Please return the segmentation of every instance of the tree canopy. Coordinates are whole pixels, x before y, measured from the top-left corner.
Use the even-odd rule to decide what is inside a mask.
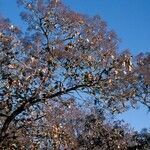
[[[20,15],[27,25],[27,30],[23,31],[13,24],[7,19],[0,17],[0,145],[1,149],[82,149],[124,150],[127,149],[148,149],[150,145],[149,140],[149,131],[143,134],[135,133],[131,132],[129,128],[119,122],[110,123],[108,118],[104,115],[111,113],[113,114],[124,112],[130,107],[136,108],[138,104],[143,103],[146,107],[150,108],[150,87],[149,89],[150,81],[149,75],[150,71],[150,54],[143,54],[133,57],[129,50],[125,50],[120,53],[118,52],[119,40],[115,32],[109,29],[104,21],[98,16],[89,17],[78,13],[71,10],[60,1],[53,0],[49,1],[43,0],[18,0],[19,5],[24,6],[23,11]]]

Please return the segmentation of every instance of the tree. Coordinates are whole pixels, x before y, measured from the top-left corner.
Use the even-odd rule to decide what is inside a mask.
[[[109,30],[105,22],[98,16],[88,17],[72,11],[61,3],[60,1],[35,0],[30,2],[25,0],[19,0],[18,3],[24,6],[24,10],[21,14],[22,19],[27,23],[27,29],[26,34],[8,20],[0,16],[0,70],[1,85],[0,88],[0,128],[0,141],[1,145],[6,145],[15,137],[16,137],[23,132],[17,133],[17,129],[24,130],[28,122],[34,125],[36,119],[44,121],[45,118],[44,111],[50,108],[44,106],[54,103],[62,104],[66,107],[70,107],[71,101],[69,100],[73,99],[78,103],[80,98],[80,103],[82,104],[81,100],[90,99],[95,105],[99,105],[107,111],[111,111],[113,113],[119,113],[126,110],[130,104],[134,107],[139,101],[150,108],[149,91],[149,75],[148,77],[149,66],[147,63],[149,56],[138,57],[137,61],[133,62],[130,52],[127,50],[121,53],[118,53],[118,45],[119,41],[115,32]],[[32,131],[32,128],[28,129]],[[34,141],[34,136],[32,137]]]
[[[129,146],[128,145],[128,150],[136,150],[134,149],[139,150],[146,150],[150,149],[150,133],[148,129],[142,129],[140,133],[136,132],[133,136]]]
[[[125,130],[121,124],[119,126],[119,122],[114,123],[116,124],[111,124],[107,123],[96,115],[92,114],[87,116],[84,126],[85,126],[83,132],[79,137],[78,139],[79,141],[79,145],[80,149],[88,149],[93,150],[91,149],[98,150],[127,150],[127,146],[128,142],[127,138],[131,138],[129,135],[128,137],[126,132],[125,134]]]

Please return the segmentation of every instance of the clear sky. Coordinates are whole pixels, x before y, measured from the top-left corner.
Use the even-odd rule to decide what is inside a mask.
[[[70,8],[74,10],[91,16],[96,15],[100,15],[107,23],[109,28],[110,28],[117,32],[118,35],[121,40],[120,47],[120,49],[124,49],[129,48],[132,52],[135,55],[139,53],[140,52],[150,52],[150,0],[63,0]],[[130,123],[135,129],[139,130],[144,127],[150,127],[150,113],[147,113],[147,110],[142,107],[138,110],[131,110],[117,117],[122,118],[127,122]],[[16,0],[0,0],[0,14],[9,18],[15,24],[19,25],[20,27],[23,25],[19,17],[19,8],[17,8]]]

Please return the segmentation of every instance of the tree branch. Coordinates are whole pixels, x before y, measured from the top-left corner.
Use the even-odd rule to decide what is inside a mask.
[[[10,116],[8,116],[4,123],[2,129],[1,127],[0,138],[0,142],[1,142],[5,139],[2,137],[5,137],[7,129],[8,129],[9,125],[12,121],[13,120],[14,120],[16,116],[20,114],[24,111],[31,106],[32,106],[37,103],[43,100],[37,98],[37,96],[38,92],[35,92],[35,93],[32,97],[25,101],[13,112],[12,113]],[[96,82],[95,82],[88,84],[80,84],[70,88],[66,89],[67,90],[57,92],[53,94],[46,95],[44,98],[47,99],[51,99],[55,97],[57,97],[63,94],[66,94],[72,91],[74,91],[80,88],[85,87],[89,87],[93,86],[98,83],[99,83],[100,80],[102,80],[102,75],[105,71],[105,69],[100,73],[99,80]],[[110,69],[108,71],[110,72],[112,68],[108,68]]]
[[[0,117],[8,117],[8,115],[1,113],[0,112]]]
[[[3,141],[6,134],[7,128],[8,130],[9,125],[12,121],[13,119],[14,121],[15,117],[24,111],[31,106],[32,106],[37,103],[41,101],[41,99],[36,99],[36,95],[35,95],[28,100],[23,102],[10,116],[9,115],[5,121],[0,133],[0,142],[2,142]],[[71,88],[67,89],[64,91],[60,91],[56,93],[49,95],[48,95],[44,98],[49,99],[62,95],[63,94],[69,93],[67,92],[73,91],[82,87],[86,87],[89,85],[85,84],[80,84],[82,85],[77,85]]]

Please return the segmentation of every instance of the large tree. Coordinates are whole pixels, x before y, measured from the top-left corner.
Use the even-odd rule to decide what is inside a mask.
[[[32,122],[33,127],[35,123],[42,131],[43,126],[39,127],[40,123],[35,122],[38,120],[46,121],[44,113],[46,109],[50,109],[48,106],[54,103],[62,104],[66,107],[70,107],[74,101],[81,104],[85,111],[89,111],[83,106],[84,102],[90,100],[96,105],[98,105],[106,111],[110,111],[113,113],[119,113],[124,111],[130,106],[136,107],[136,105],[140,102],[149,107],[150,107],[149,90],[149,63],[150,59],[149,55],[139,55],[137,59],[133,59],[128,49],[121,53],[118,52],[118,45],[119,41],[114,31],[109,30],[106,24],[99,16],[89,17],[72,11],[61,3],[60,1],[53,0],[49,1],[43,0],[32,0],[34,1],[19,0],[18,2],[24,7],[20,17],[27,23],[27,31],[22,31],[17,26],[12,25],[10,21],[0,16],[0,102],[0,141],[1,145],[6,145],[6,139],[11,140],[18,136],[21,138],[19,134],[22,133],[18,130],[28,130],[33,131],[32,127],[29,129],[25,127],[28,122]],[[34,134],[32,137],[34,141]]]

